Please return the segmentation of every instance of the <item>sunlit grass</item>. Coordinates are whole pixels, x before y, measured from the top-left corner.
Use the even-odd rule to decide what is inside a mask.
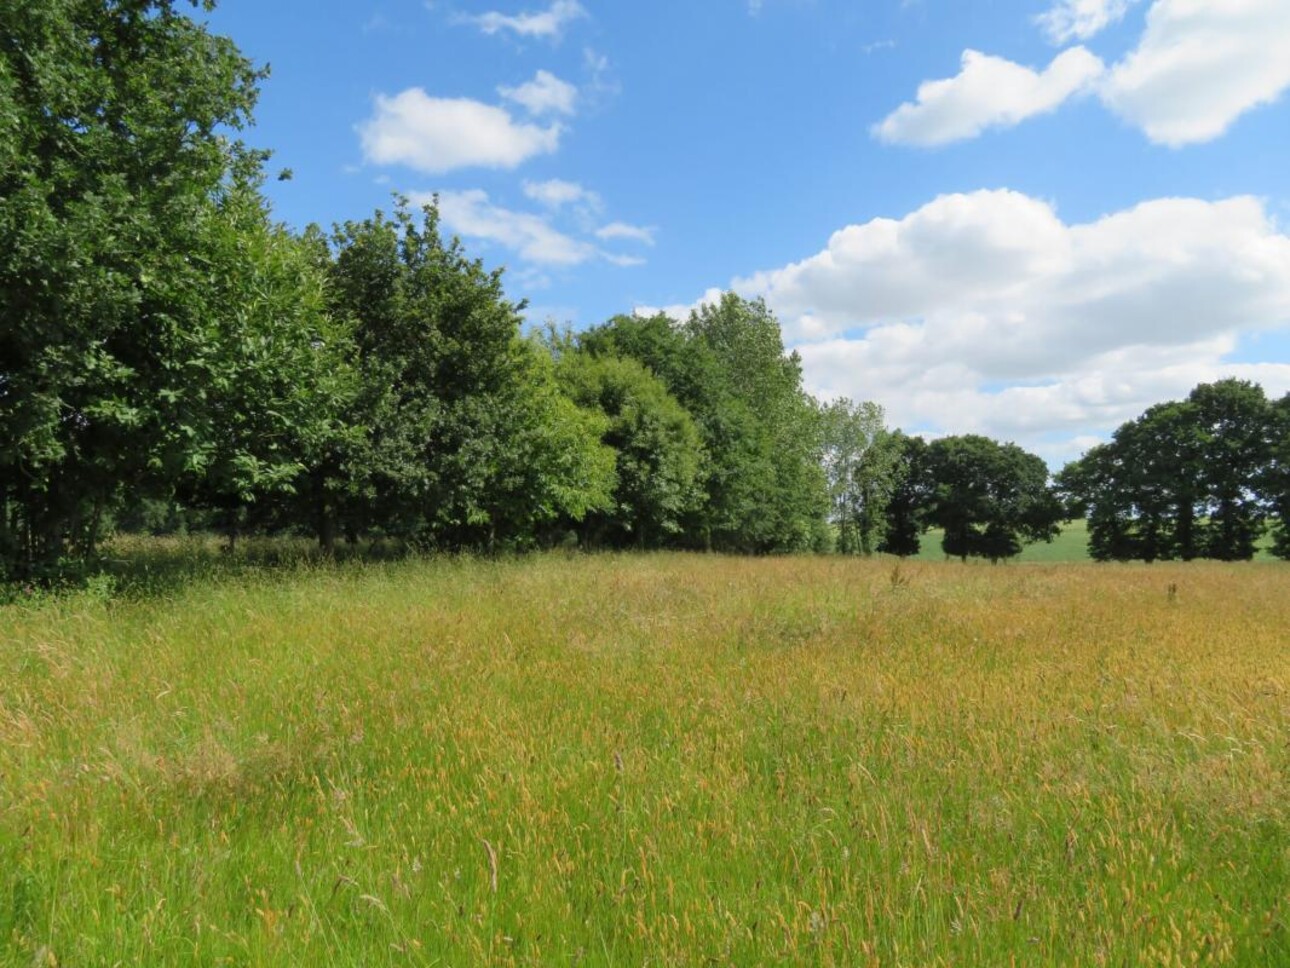
[[[658,556],[316,565],[303,553],[295,568],[268,573],[230,566],[120,601],[89,595],[0,610],[0,964],[375,964],[1276,965],[1290,963],[1290,574],[1283,566],[962,567],[956,564]]]
[[[1026,545],[1020,554],[1013,561],[1026,564],[1035,563],[1086,562],[1091,561],[1088,549],[1088,523],[1082,519],[1063,523],[1060,534],[1051,542],[1039,542]],[[941,547],[943,532],[933,529],[922,535],[918,559],[924,561],[941,561],[946,559]],[[1274,536],[1266,532],[1259,540],[1254,561],[1271,562],[1277,561],[1271,553]]]
[[[1083,519],[1064,523],[1059,535],[1051,542],[1038,542],[1026,545],[1014,561],[1020,563],[1089,562],[1087,524]],[[941,546],[943,534],[939,529],[932,529],[921,536],[918,559],[924,561],[941,561],[946,558]]]

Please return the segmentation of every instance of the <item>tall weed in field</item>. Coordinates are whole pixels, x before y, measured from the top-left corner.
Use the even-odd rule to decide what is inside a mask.
[[[288,570],[215,562],[197,550],[147,594],[84,595],[0,611],[0,964],[372,964],[1275,965],[1290,962],[1290,647],[1290,574],[1275,566],[960,567],[941,563],[661,556],[317,563],[306,554]]]

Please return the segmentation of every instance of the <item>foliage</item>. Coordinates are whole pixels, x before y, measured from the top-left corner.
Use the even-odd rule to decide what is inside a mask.
[[[1253,555],[1269,514],[1276,510],[1276,500],[1267,493],[1275,476],[1273,465],[1279,434],[1274,410],[1258,385],[1232,379],[1198,386],[1185,401],[1163,403],[1149,408],[1142,416],[1119,427],[1110,443],[1096,447],[1064,469],[1058,480],[1074,511],[1089,515],[1090,552],[1097,560],[1217,558],[1223,560],[1248,560]]]
[[[935,483],[931,476],[927,443],[919,436],[908,436],[896,430],[891,436],[891,446],[895,456],[892,474],[895,484],[886,503],[884,536],[878,547],[879,552],[905,557],[918,555],[921,543],[920,536],[927,526],[927,519],[935,492]]]
[[[764,553],[821,547],[827,540],[825,521],[828,499],[821,463],[821,428],[816,405],[802,387],[801,363],[796,354],[786,354],[777,320],[762,301],[748,301],[728,292],[717,305],[704,306],[679,325],[662,315],[649,319],[618,317],[584,335],[579,343],[590,353],[628,356],[649,368],[688,411],[699,429],[707,456],[703,484],[705,499],[687,519],[685,530],[692,544],[716,550]]]
[[[1207,519],[1202,548],[1204,556],[1221,560],[1247,560],[1253,556],[1257,541],[1263,532],[1270,507],[1262,487],[1273,458],[1276,430],[1274,413],[1261,387],[1250,382],[1231,379],[1196,387],[1188,397],[1199,432],[1197,478],[1201,486],[1201,509]]]
[[[390,219],[381,214],[339,228],[333,238],[329,275],[332,314],[350,321],[358,388],[348,416],[353,434],[344,438],[312,469],[321,540],[327,546],[338,526],[352,537],[373,530],[441,548],[520,546],[538,541],[538,529],[564,516],[577,520],[608,501],[610,457],[600,449],[601,422],[559,397],[549,359],[520,337],[520,308],[505,299],[501,275],[466,257],[458,240],[442,240],[435,206],[425,208],[419,219],[402,202]]]
[[[886,431],[882,407],[871,402],[855,403],[845,397],[821,407],[823,467],[828,486],[831,508],[830,517],[837,531],[837,550],[844,554],[872,554],[883,540],[887,529],[886,514],[888,505],[901,482],[903,450],[902,439]]]
[[[808,550],[823,541],[828,496],[820,461],[820,426],[814,403],[802,388],[801,360],[796,353],[785,354],[779,324],[763,302],[745,300],[727,292],[717,305],[705,305],[692,315],[685,327],[691,341],[707,348],[715,361],[723,408],[705,415],[712,466],[702,526],[716,548],[760,552]]]
[[[328,255],[329,311],[336,317],[350,320],[358,385],[347,416],[353,434],[338,439],[311,469],[320,543],[329,547],[338,527],[352,535],[372,528],[407,539],[423,533],[434,481],[428,458],[441,414],[435,383],[439,369],[437,275],[450,275],[462,259],[460,252],[445,252],[433,221],[421,228],[405,206],[400,206],[391,220],[379,212],[362,222],[350,222],[334,230]]]
[[[188,391],[208,377],[206,362],[222,353],[206,323],[219,312],[209,299],[210,276],[223,224],[219,202],[232,188],[253,178],[262,157],[226,137],[248,121],[260,75],[233,45],[179,13],[172,0],[0,2],[0,268],[0,553],[9,576],[35,578],[52,574],[67,553],[92,554],[104,512],[123,488],[155,487],[192,465],[212,443],[203,433],[202,400]]]
[[[254,186],[246,186],[221,202],[221,230],[212,253],[208,298],[214,312],[200,323],[201,341],[207,348],[200,370],[192,365],[187,395],[197,395],[195,443],[175,487],[185,507],[215,509],[231,537],[249,521],[270,519],[284,501],[293,500],[307,464],[331,438],[353,394],[353,379],[348,364],[349,334],[325,309],[323,270],[310,243],[272,225]]]
[[[561,354],[557,370],[563,391],[579,406],[604,415],[606,427],[602,439],[615,455],[615,483],[611,507],[588,517],[583,526],[584,545],[650,548],[676,543],[682,534],[685,518],[697,510],[702,500],[699,477],[705,457],[695,422],[657,377],[636,360],[574,351]]]
[[[1282,560],[1290,560],[1290,392],[1273,405],[1272,411],[1273,445],[1269,464],[1262,487],[1276,521],[1273,537],[1272,552]]]
[[[979,435],[939,438],[928,447],[928,467],[936,485],[927,521],[944,530],[942,546],[947,556],[964,558],[975,556],[997,561],[1020,554],[1023,542],[1051,541],[1058,532],[1063,509],[1048,485],[1048,470],[1043,460],[1013,444],[1001,444]]]
[[[446,530],[439,543],[459,547],[523,549],[552,543],[564,521],[578,523],[613,506],[616,450],[602,443],[609,421],[598,411],[580,406],[563,393],[550,356],[536,343],[516,338],[512,343],[514,374],[495,394],[465,397],[459,412],[470,432],[443,462],[453,464],[453,474],[444,476],[460,483],[451,505],[474,532]],[[446,489],[439,492],[449,500]]]

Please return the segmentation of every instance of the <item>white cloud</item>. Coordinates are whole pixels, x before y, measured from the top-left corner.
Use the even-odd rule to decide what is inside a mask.
[[[875,136],[889,143],[937,145],[977,136],[991,126],[1012,126],[1034,115],[1055,109],[1072,96],[1094,92],[1110,110],[1142,130],[1152,142],[1175,147],[1217,139],[1244,113],[1277,100],[1290,86],[1290,2],[1279,0],[1154,0],[1147,14],[1146,29],[1136,48],[1110,69],[1080,45],[1062,52],[1042,74],[1007,60],[970,50],[964,52],[962,70],[956,77],[920,84],[916,101],[904,104],[872,129]],[[1131,0],[1064,0],[1040,18],[1041,25],[1057,40],[1090,36],[1124,13]]]
[[[546,70],[538,70],[534,78],[516,87],[499,87],[498,92],[505,99],[521,105],[532,115],[556,114],[571,115],[575,114],[578,95],[577,88]]]
[[[1111,70],[1102,97],[1115,112],[1144,130],[1152,141],[1172,146],[1208,141],[1222,135],[1238,117],[1253,108],[1275,101],[1290,85],[1290,1],[1275,0],[1156,0],[1147,14],[1147,28],[1137,48]]]
[[[516,121],[505,109],[469,99],[430,97],[422,88],[410,88],[394,96],[377,95],[373,116],[358,127],[365,159],[374,164],[401,164],[433,175],[471,166],[512,169],[534,156],[556,152],[562,131],[561,125],[540,126]]]
[[[1017,442],[1058,464],[1073,458],[1154,403],[1181,398],[1200,383],[1232,377],[1258,382],[1274,397],[1290,391],[1290,364],[1237,364],[1224,361],[1235,345],[1233,340],[1205,341],[1165,351],[1158,347],[1131,347],[1093,359],[1057,377],[1013,384],[991,392],[980,384],[978,374],[971,368],[944,362],[905,376],[876,362],[872,346],[862,340],[838,340],[799,347],[808,384],[816,394],[876,400],[885,406],[891,426],[927,431],[932,435],[976,433]]]
[[[873,128],[873,133],[884,142],[928,146],[934,146],[977,136],[988,127],[1013,126],[1030,117],[1054,110],[1071,97],[1091,91],[1105,69],[1101,60],[1081,46],[1060,53],[1043,73],[1010,61],[971,50],[963,52],[961,73],[952,78],[921,83],[916,102],[906,102]]]
[[[900,219],[878,219],[841,229],[821,252],[800,262],[733,281],[732,287],[746,296],[763,296],[784,322],[786,339],[800,350],[811,389],[825,396],[842,395],[882,402],[896,425],[953,433],[973,431],[1071,453],[1079,447],[1053,439],[1106,431],[1155,402],[1184,394],[1196,383],[1230,374],[1260,380],[1273,394],[1290,390],[1290,364],[1231,364],[1224,360],[1250,332],[1290,326],[1290,237],[1279,230],[1258,199],[1242,197],[1216,202],[1162,198],[1083,224],[1065,224],[1048,204],[1014,191],[987,191],[941,197]]]
[[[623,268],[638,267],[646,264],[647,260],[641,257],[602,252],[601,254],[604,259],[611,264]]]
[[[613,222],[598,229],[594,234],[599,238],[606,241],[615,240],[624,240],[636,242],[650,246],[655,245],[655,228],[649,227],[637,226],[622,222]]]
[[[569,267],[585,263],[597,255],[596,247],[565,234],[554,228],[541,216],[507,209],[492,203],[487,193],[481,190],[440,192],[438,207],[443,224],[453,233],[464,237],[496,243],[515,252],[525,261],[543,265]],[[415,204],[424,204],[432,201],[432,195],[422,194],[411,197]]]
[[[526,12],[514,15],[508,15],[494,11],[463,19],[478,26],[485,34],[492,35],[508,31],[522,37],[545,39],[557,39],[570,22],[588,15],[584,7],[576,0],[556,0],[547,9],[535,12]]]
[[[1052,8],[1037,17],[1036,21],[1055,44],[1063,44],[1075,39],[1086,40],[1122,19],[1136,0],[1057,0]]]
[[[451,232],[462,237],[496,244],[513,252],[526,264],[514,274],[522,286],[549,286],[549,279],[532,267],[570,268],[598,259],[619,267],[643,266],[645,260],[638,257],[605,252],[589,241],[579,239],[554,227],[547,216],[508,209],[494,203],[485,191],[477,190],[447,191],[438,193],[438,209],[443,225]],[[413,193],[410,198],[415,205],[429,204],[435,197],[430,193]],[[551,183],[527,183],[535,187],[549,187]]]
[[[697,311],[705,306],[715,306],[719,304],[724,293],[723,289],[715,288],[709,288],[699,299],[689,304],[650,305],[639,304],[634,307],[633,315],[643,318],[648,318],[658,315],[667,315],[670,319],[680,322],[687,321],[692,312]]]
[[[551,209],[557,209],[571,205],[584,206],[593,211],[601,210],[603,203],[599,195],[577,183],[556,179],[538,182],[526,180],[522,186],[525,196]]]

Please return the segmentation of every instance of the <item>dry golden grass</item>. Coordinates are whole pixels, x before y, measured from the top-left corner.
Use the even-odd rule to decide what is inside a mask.
[[[697,556],[547,557],[514,562],[440,561],[246,575],[192,585],[165,598],[102,603],[88,597],[0,611],[0,964],[355,964],[1290,965],[1290,570],[1280,566],[971,566],[816,559],[739,560]]]

